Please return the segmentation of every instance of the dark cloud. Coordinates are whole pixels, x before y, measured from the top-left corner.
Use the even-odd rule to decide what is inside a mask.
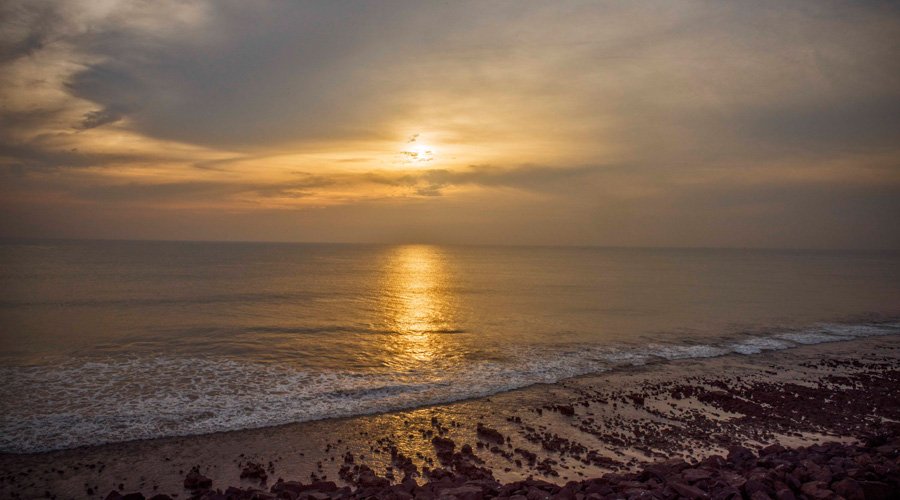
[[[147,33],[110,29],[82,34],[77,40],[78,46],[104,60],[75,73],[67,84],[73,95],[96,103],[105,109],[126,110],[141,131],[157,137],[195,143],[230,147],[338,137],[378,135],[370,126],[387,118],[391,109],[398,105],[396,91],[403,78],[389,75],[398,57],[408,59],[415,48],[393,53],[384,46],[405,45],[411,36],[407,28],[416,9],[384,9],[373,4],[346,4],[342,2],[269,4],[264,10],[241,2],[217,3],[209,27],[198,27],[195,36],[163,37],[154,32]],[[207,44],[207,36],[216,39],[217,44]]]
[[[75,148],[65,149],[56,148],[45,145],[40,140],[18,141],[14,139],[0,138],[0,164],[9,165],[17,165],[23,168],[39,170],[62,168],[72,168],[98,166],[119,161],[135,160],[135,156],[83,154]]]
[[[835,101],[790,103],[781,103],[776,107],[764,107],[745,111],[737,122],[742,133],[769,148],[774,147],[811,149],[823,154],[832,155],[836,152],[882,150],[896,150],[900,140],[900,90],[894,95],[872,95],[852,96]]]
[[[121,120],[125,114],[124,110],[121,110],[113,108],[106,108],[104,109],[91,111],[85,114],[78,126],[78,128],[84,130],[98,127]]]
[[[23,57],[29,56],[44,48],[47,44],[52,42],[60,35],[59,28],[63,21],[57,5],[48,2],[36,1],[22,4],[13,2],[5,2],[0,5],[0,20],[3,24],[3,28],[0,32],[0,64],[7,63]]]

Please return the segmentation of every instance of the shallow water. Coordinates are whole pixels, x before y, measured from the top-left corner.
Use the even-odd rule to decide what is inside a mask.
[[[388,410],[485,395],[528,385],[652,360],[753,353],[805,344],[900,333],[900,255],[896,252],[812,252],[796,251],[404,246],[217,243],[7,241],[0,248],[0,451],[25,452],[151,437],[205,433]]]

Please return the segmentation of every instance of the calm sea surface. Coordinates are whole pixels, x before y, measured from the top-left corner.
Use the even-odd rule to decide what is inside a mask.
[[[900,253],[716,250],[476,247],[143,242],[5,242],[0,246],[0,452],[26,452],[161,436],[196,434],[382,411],[486,395],[527,385],[654,360],[755,353],[805,344],[900,333]]]

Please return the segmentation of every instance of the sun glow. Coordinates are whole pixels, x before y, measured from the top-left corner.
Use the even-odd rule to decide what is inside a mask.
[[[422,164],[431,162],[435,160],[435,148],[430,145],[418,143],[411,143],[406,146],[402,153],[405,162],[407,163]]]

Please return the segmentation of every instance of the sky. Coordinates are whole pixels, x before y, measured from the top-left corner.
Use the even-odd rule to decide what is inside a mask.
[[[818,248],[900,248],[900,7],[896,2],[834,1],[460,1],[308,2],[226,1],[10,0],[0,3],[0,237],[481,244]]]

